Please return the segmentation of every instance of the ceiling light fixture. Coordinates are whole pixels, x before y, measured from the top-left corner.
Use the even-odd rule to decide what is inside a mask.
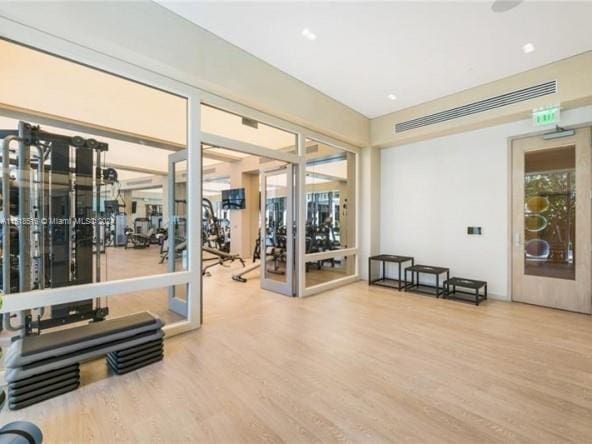
[[[493,11],[497,13],[502,13],[510,10],[522,3],[522,0],[495,0],[492,5],[491,7],[492,11]]]
[[[394,94],[390,94],[386,97],[388,97],[388,99],[393,100],[393,101],[397,99],[397,96]]]
[[[317,39],[317,36],[307,28],[304,28],[301,33],[303,37],[307,38],[308,40],[313,41]]]
[[[531,43],[525,43],[527,44],[523,45],[522,50],[524,54],[528,54],[534,51],[535,50],[535,46]]]

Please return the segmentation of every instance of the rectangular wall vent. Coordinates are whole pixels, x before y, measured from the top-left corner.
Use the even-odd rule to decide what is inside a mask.
[[[557,83],[555,80],[549,82],[504,94],[447,110],[442,111],[429,115],[398,123],[395,124],[395,133],[399,133],[410,130],[463,117],[528,100],[547,95],[557,93]]]

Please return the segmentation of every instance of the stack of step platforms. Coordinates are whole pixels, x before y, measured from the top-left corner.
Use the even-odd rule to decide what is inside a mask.
[[[107,354],[107,363],[112,370],[119,375],[124,374],[152,363],[163,359],[163,339],[161,338],[152,342],[118,351],[111,352]]]
[[[8,404],[11,409],[18,409],[78,388],[80,384],[79,363],[107,355],[107,363],[116,373],[121,374],[161,360],[163,356],[163,323],[159,318],[147,312],[132,315],[103,321],[34,336],[27,336],[18,339],[12,343],[5,356],[5,379],[8,386]]]
[[[21,379],[7,384],[9,404],[8,405],[11,410],[17,410],[70,391],[77,389],[80,384],[80,367],[78,363],[73,365],[58,369],[42,373],[26,378]]]

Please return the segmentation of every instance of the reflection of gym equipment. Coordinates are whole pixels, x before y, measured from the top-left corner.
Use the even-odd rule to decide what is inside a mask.
[[[307,224],[312,226],[319,227],[327,225],[331,228],[332,232],[333,240],[339,242],[340,208],[340,199],[341,193],[338,191],[330,191],[326,192],[311,192],[306,194],[307,202]]]
[[[150,219],[145,217],[138,217],[134,219],[133,229],[134,233],[140,235],[147,236],[148,233],[150,229]]]
[[[287,238],[285,226],[274,226],[272,222],[266,229],[266,238],[265,242],[266,254],[266,271],[270,273],[283,275],[285,273],[285,269],[287,245]]]
[[[269,273],[284,275],[285,271],[287,244],[286,221],[286,215],[287,211],[286,204],[286,197],[271,197],[266,200],[265,210],[266,232],[265,240],[264,244],[265,248],[266,270]]]
[[[117,221],[116,217],[120,214],[120,208],[125,206],[119,203],[118,199],[113,199],[107,200],[107,198],[104,202],[104,214],[105,222],[107,223],[106,228],[106,235],[105,246],[117,246],[117,238],[116,234],[117,228]]]
[[[134,221],[134,228],[125,228],[126,240],[125,248],[127,249],[131,243],[131,247],[138,249],[150,247],[149,246],[154,243],[159,243],[156,239],[156,231],[151,227],[149,218],[136,218]]]
[[[228,221],[218,219],[215,214],[214,208],[211,201],[206,198],[202,198],[202,245],[227,253],[230,251],[230,225]]]
[[[160,259],[159,263],[164,263],[168,258],[169,249],[168,246],[169,242],[168,241],[168,232],[162,233],[162,240],[160,246]],[[186,241],[180,238],[179,237],[175,243],[175,258],[181,258],[187,246]]]
[[[146,210],[146,215],[149,220],[149,227],[153,229],[155,233],[160,229],[162,229],[162,216],[163,214],[162,209],[162,205],[156,204],[148,204],[145,206]]]
[[[224,266],[229,263],[239,260],[244,268],[245,264],[244,259],[237,254],[230,253],[230,225],[225,221],[221,221],[216,217],[212,203],[209,199],[203,197],[202,204],[202,263],[211,262],[202,268],[202,275],[209,276],[209,269],[219,265]],[[204,256],[203,253],[206,253],[210,256]]]
[[[340,242],[337,240],[331,223],[326,223],[319,226],[311,225],[310,224],[306,226],[306,235],[305,242],[306,254],[337,250],[341,248]],[[333,258],[312,262],[306,262],[306,272],[314,264],[319,271],[325,263],[329,263],[333,269],[335,266],[335,259]]]
[[[185,213],[185,207],[187,203],[185,199],[174,199],[174,214],[170,215],[170,219],[173,223],[174,239],[174,246],[175,254],[174,256],[175,260],[182,257],[187,246],[186,239],[186,230],[187,222],[185,217],[180,215]],[[160,259],[159,263],[164,263],[168,258],[170,240],[169,237],[169,230],[165,229],[159,229],[154,235],[160,245]]]
[[[91,283],[100,280],[100,248],[93,249],[93,235],[97,242],[101,239],[101,225],[92,219],[100,207],[101,187],[113,179],[113,171],[100,168],[103,153],[108,150],[108,145],[95,140],[50,133],[24,122],[19,122],[17,130],[0,130],[2,142],[2,213],[12,220],[2,226],[2,290],[7,293]],[[109,310],[97,299],[54,305],[47,312],[42,307],[34,314],[29,310],[16,314],[4,314],[4,327],[10,330],[25,328],[26,335],[59,325],[90,319],[97,321],[104,319]],[[13,326],[11,320],[20,316],[21,325]],[[12,156],[10,146],[13,142],[17,144]]]
[[[307,218],[305,248],[306,254],[337,250],[341,248],[340,223],[340,197],[341,195],[339,191],[329,191],[325,192],[313,192],[307,193]],[[335,267],[336,261],[334,258],[319,261],[306,263],[306,271],[309,271],[310,267],[314,266],[320,270],[325,263],[329,263],[331,267]]]

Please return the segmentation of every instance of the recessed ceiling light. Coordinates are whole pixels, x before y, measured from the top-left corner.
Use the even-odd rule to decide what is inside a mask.
[[[386,97],[388,97],[388,99],[393,100],[393,101],[397,99],[397,96],[394,94],[390,94]]]
[[[304,28],[301,33],[303,37],[307,38],[309,40],[313,41],[317,39],[317,36],[307,28]]]
[[[535,46],[531,43],[525,43],[527,44],[523,45],[522,49],[524,53],[524,54],[528,54],[534,51],[535,50]]]
[[[521,1],[523,0],[495,0],[492,5],[491,8],[494,12],[501,13],[508,11],[514,8],[523,2]]]

